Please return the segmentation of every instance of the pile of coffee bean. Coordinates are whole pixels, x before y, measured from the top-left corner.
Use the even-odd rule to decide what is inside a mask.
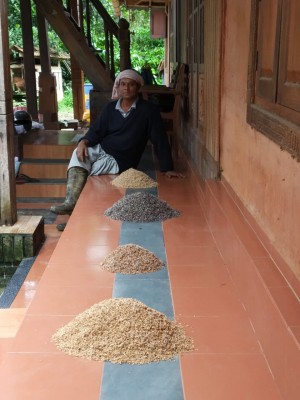
[[[180,353],[194,350],[193,340],[186,335],[182,326],[170,320],[163,314],[132,298],[115,298],[105,300],[93,306],[77,316],[66,325],[61,328],[52,336],[52,340],[58,348],[69,355],[100,361],[108,361],[116,363],[142,364],[172,359]]]
[[[156,196],[145,191],[143,192],[138,192],[124,196],[121,200],[117,201],[114,205],[105,211],[104,214],[112,219],[131,222],[146,222],[163,221],[167,219],[180,216],[180,211],[171,208],[165,201],[161,200]]]
[[[125,245],[120,245],[107,256],[105,258],[100,265],[101,269],[114,273],[131,274],[138,274],[154,272],[160,270],[164,264],[155,254],[144,248],[135,244],[127,244]]]

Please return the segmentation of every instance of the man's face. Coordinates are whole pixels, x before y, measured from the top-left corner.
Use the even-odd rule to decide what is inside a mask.
[[[139,86],[137,82],[131,79],[127,78],[124,78],[120,80],[119,89],[118,87],[119,93],[119,97],[120,97],[127,100],[134,100],[138,95],[139,90]]]

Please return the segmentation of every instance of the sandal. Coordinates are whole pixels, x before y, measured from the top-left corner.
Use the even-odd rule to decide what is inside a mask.
[[[19,184],[30,183],[39,182],[39,180],[34,178],[32,178],[24,174],[18,174],[16,178],[16,183]]]

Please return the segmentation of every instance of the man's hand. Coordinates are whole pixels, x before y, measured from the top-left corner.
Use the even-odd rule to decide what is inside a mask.
[[[84,162],[85,162],[86,157],[88,157],[88,141],[86,140],[81,140],[78,145],[77,148],[77,156],[79,161]]]
[[[185,178],[185,175],[182,174],[178,172],[174,171],[168,171],[164,173],[166,174],[165,175],[169,178]]]

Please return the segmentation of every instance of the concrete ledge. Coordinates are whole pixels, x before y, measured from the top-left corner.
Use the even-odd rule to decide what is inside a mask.
[[[0,227],[0,262],[11,262],[20,261],[24,258],[29,257],[33,257],[37,252],[45,237],[44,230],[44,219],[40,216],[19,216],[17,222],[11,226],[4,226]]]

